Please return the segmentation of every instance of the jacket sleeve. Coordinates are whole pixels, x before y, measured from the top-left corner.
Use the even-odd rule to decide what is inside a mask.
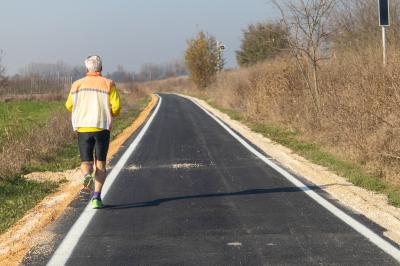
[[[72,112],[73,104],[72,99],[72,95],[73,94],[69,93],[67,100],[65,104],[66,109],[70,112]]]
[[[119,115],[121,108],[120,97],[115,85],[116,84],[113,84],[110,91],[109,98],[110,103],[111,107],[112,116],[116,116]]]

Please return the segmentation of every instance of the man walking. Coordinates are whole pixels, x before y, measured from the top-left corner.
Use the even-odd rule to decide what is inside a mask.
[[[78,140],[81,162],[81,169],[84,189],[90,191],[94,179],[94,190],[91,202],[93,208],[97,209],[103,207],[101,196],[102,187],[106,178],[106,161],[110,138],[110,132],[112,124],[112,117],[117,116],[120,111],[120,98],[113,81],[105,78],[101,76],[102,66],[102,62],[100,56],[94,55],[89,57],[85,60],[85,64],[87,71],[87,76],[73,83],[67,100],[65,106],[72,114],[72,124],[73,128],[78,134]],[[93,165],[95,160],[95,165],[94,178],[92,174],[94,169]]]

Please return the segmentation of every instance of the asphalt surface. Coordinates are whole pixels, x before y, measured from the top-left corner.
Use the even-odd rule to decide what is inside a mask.
[[[395,260],[311,199],[246,149],[197,106],[188,100],[174,95],[162,95],[163,101],[159,111],[146,134],[104,198],[105,208],[97,211],[68,260],[67,265],[354,265],[398,265]]]

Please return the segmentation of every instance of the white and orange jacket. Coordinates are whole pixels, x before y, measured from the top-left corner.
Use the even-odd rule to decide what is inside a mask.
[[[120,98],[115,85],[113,81],[102,77],[100,72],[89,72],[86,77],[76,81],[73,83],[65,105],[68,110],[72,113],[72,125],[75,131],[82,132],[97,132],[103,130],[111,130],[112,117],[118,115],[121,109]]]

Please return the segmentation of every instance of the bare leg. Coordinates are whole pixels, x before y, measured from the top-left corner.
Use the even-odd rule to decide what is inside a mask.
[[[92,174],[93,170],[93,162],[91,161],[83,161],[81,164],[81,172],[83,176],[87,174]]]
[[[95,187],[94,192],[101,192],[102,188],[106,178],[106,161],[100,161],[96,160],[96,168],[94,176],[95,182]]]

